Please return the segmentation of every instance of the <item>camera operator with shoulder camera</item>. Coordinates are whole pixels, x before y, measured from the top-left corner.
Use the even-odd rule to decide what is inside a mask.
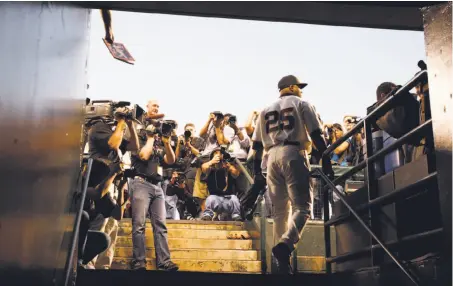
[[[159,270],[174,271],[178,271],[178,266],[171,261],[167,234],[166,219],[165,196],[162,187],[162,167],[163,163],[170,165],[175,162],[175,155],[170,143],[170,138],[172,130],[172,125],[161,121],[159,128],[150,123],[145,130],[145,136],[141,132],[140,141],[140,148],[137,152],[133,152],[131,156],[132,167],[134,171],[135,176],[130,185],[131,191],[132,225],[133,259],[130,267],[134,270],[146,270],[145,226],[146,214],[150,215],[154,238],[154,243],[156,251],[156,265]],[[150,106],[148,106],[148,116],[153,116],[157,114],[158,108],[150,111]]]
[[[112,102],[103,102],[103,104],[97,106],[87,104],[87,121],[86,126],[88,129],[89,156],[94,160],[88,183],[87,195],[84,204],[84,213],[82,216],[79,235],[79,266],[83,267],[108,247],[110,243],[108,237],[103,233],[99,232],[100,228],[105,223],[105,219],[109,218],[116,211],[115,219],[121,219],[121,204],[114,200],[109,192],[109,190],[117,176],[122,173],[121,160],[122,154],[128,150],[132,151],[138,149],[138,140],[133,121],[131,117],[131,110],[124,106],[127,103],[122,103],[121,107]],[[130,129],[130,141],[123,138],[127,127]],[[117,197],[121,201],[122,199],[121,189]],[[107,112],[101,115],[102,110]],[[105,246],[102,250],[98,248]],[[112,126],[116,123],[115,127]]]
[[[203,173],[206,175],[206,182],[209,193],[209,195],[206,200],[206,208],[203,213],[202,220],[208,221],[213,220],[215,214],[218,214],[220,220],[229,220],[230,218],[235,221],[241,221],[240,201],[234,193],[234,179],[240,175],[240,172],[236,166],[228,162],[228,154],[221,147],[213,150],[210,156],[210,161],[203,164],[201,168]]]

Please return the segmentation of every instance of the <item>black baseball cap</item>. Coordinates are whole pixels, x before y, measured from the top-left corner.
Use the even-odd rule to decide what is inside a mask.
[[[307,83],[303,83],[299,81],[299,80],[296,76],[292,75],[290,75],[283,77],[278,83],[278,89],[281,90],[288,87],[292,85],[296,85],[301,89],[302,89],[308,85]]]

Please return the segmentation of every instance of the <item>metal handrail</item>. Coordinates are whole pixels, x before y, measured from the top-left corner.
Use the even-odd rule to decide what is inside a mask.
[[[417,188],[425,185],[431,182],[437,178],[437,172],[434,172],[410,185],[404,187],[396,190],[385,195],[379,197],[368,202],[358,206],[355,210],[357,213],[361,214],[369,210],[370,208],[380,206],[384,206],[394,202],[397,198],[406,198],[416,192]],[[325,226],[336,225],[345,221],[352,217],[351,213],[347,213],[347,214],[333,218],[326,222],[325,221]]]
[[[400,95],[408,92],[414,87],[422,80],[426,80],[428,75],[426,70],[420,72],[415,76],[407,83],[395,92],[393,96],[391,96],[385,100],[374,110],[364,118],[357,123],[352,129],[343,136],[328,147],[323,153],[323,157],[328,156],[338,147],[344,142],[352,136],[359,132],[364,126],[365,121],[371,121],[378,118],[384,114],[389,110],[394,107],[393,105],[396,100],[398,100]]]
[[[341,259],[348,260],[357,253],[350,253],[335,257],[331,257],[330,226],[336,224],[354,216],[378,244],[371,247],[371,249],[382,248],[391,258],[403,272],[414,284],[419,285],[418,279],[408,271],[378,238],[370,228],[358,214],[372,209],[373,207],[380,206],[390,203],[397,198],[406,197],[414,192],[414,189],[429,182],[436,177],[436,173],[431,174],[427,177],[414,184],[405,188],[400,189],[393,193],[376,198],[372,196],[368,202],[359,206],[358,210],[354,210],[346,201],[345,196],[337,190],[336,185],[344,181],[366,167],[367,167],[368,183],[368,191],[371,192],[371,187],[370,182],[374,181],[374,173],[373,166],[374,162],[389,154],[414,138],[422,137],[425,130],[432,127],[432,121],[429,120],[410,131],[398,139],[389,146],[380,150],[374,154],[371,142],[371,124],[397,105],[397,100],[407,93],[420,82],[427,82],[428,78],[427,70],[423,70],[415,75],[410,81],[396,91],[392,91],[387,98],[343,136],[327,148],[322,154],[322,158],[328,160],[332,152],[344,142],[364,128],[366,136],[368,158],[363,161],[332,181],[324,174],[322,170],[317,169],[313,173],[317,172],[326,184],[322,188],[324,195],[324,232],[325,236],[326,268],[327,273],[331,273],[331,263],[335,262]],[[328,195],[328,189],[330,189],[339,197],[341,201],[351,211],[348,215],[329,220]],[[427,232],[429,236],[432,233]]]
[[[343,195],[338,190],[334,184],[322,171],[318,169],[317,171],[320,176],[324,181],[330,188],[339,198],[342,202],[349,210],[355,217],[358,221],[380,246],[390,257],[397,265],[403,272],[415,285],[419,285],[418,279],[412,274],[409,271],[389,250],[374,233],[369,227],[356,212],[349,204],[345,199]],[[326,259],[326,263],[330,263],[327,261]],[[326,209],[327,207],[323,208]]]
[[[334,184],[338,184],[367,166],[367,164],[371,164],[382,157],[394,151],[415,137],[417,137],[427,129],[432,126],[432,120],[430,119],[425,122],[398,139],[390,145],[380,150],[357,165],[353,167],[348,171],[341,176],[337,178],[333,181]]]
[[[437,235],[443,232],[443,228],[439,228],[431,230],[425,232],[406,236],[394,241],[387,242],[386,245],[389,248],[395,247],[401,244],[412,241]],[[373,244],[372,246],[368,247],[352,252],[347,253],[333,257],[326,258],[326,263],[339,263],[350,260],[352,256],[353,257],[358,257],[367,253],[373,250],[382,249],[380,244]]]
[[[74,253],[77,242],[81,220],[82,218],[83,208],[86,196],[87,189],[93,163],[93,159],[89,157],[87,165],[87,171],[81,194],[80,205],[75,218],[74,227],[71,239],[71,243],[68,256],[66,262],[65,267],[64,286],[68,286],[70,275],[71,270],[73,266]]]

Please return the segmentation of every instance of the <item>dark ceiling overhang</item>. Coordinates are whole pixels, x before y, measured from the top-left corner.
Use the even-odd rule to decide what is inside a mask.
[[[112,10],[180,15],[239,19],[284,22],[327,25],[403,30],[423,31],[423,23],[420,8],[447,2],[448,1],[434,2],[308,2],[192,2],[138,2],[134,1],[122,2],[96,2],[74,2],[74,4],[94,9],[107,8]]]

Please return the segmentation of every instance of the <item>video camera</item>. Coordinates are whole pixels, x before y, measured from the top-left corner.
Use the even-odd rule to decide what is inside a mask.
[[[171,137],[172,133],[173,130],[177,128],[177,124],[176,121],[172,120],[163,120],[159,121],[155,120],[152,120],[146,129],[140,129],[139,132],[139,136],[146,140],[146,135],[151,136],[155,134],[157,134],[162,137]],[[150,125],[154,127],[155,128],[149,128]]]
[[[131,102],[121,101],[116,102],[109,100],[98,100],[92,101],[87,97],[84,113],[86,123],[94,119],[103,119],[111,122],[108,123],[114,123],[115,113],[118,108],[131,106]],[[145,112],[139,105],[135,104],[133,109],[131,109],[125,114],[125,118],[128,119],[133,120],[140,124],[143,122],[143,117]]]

